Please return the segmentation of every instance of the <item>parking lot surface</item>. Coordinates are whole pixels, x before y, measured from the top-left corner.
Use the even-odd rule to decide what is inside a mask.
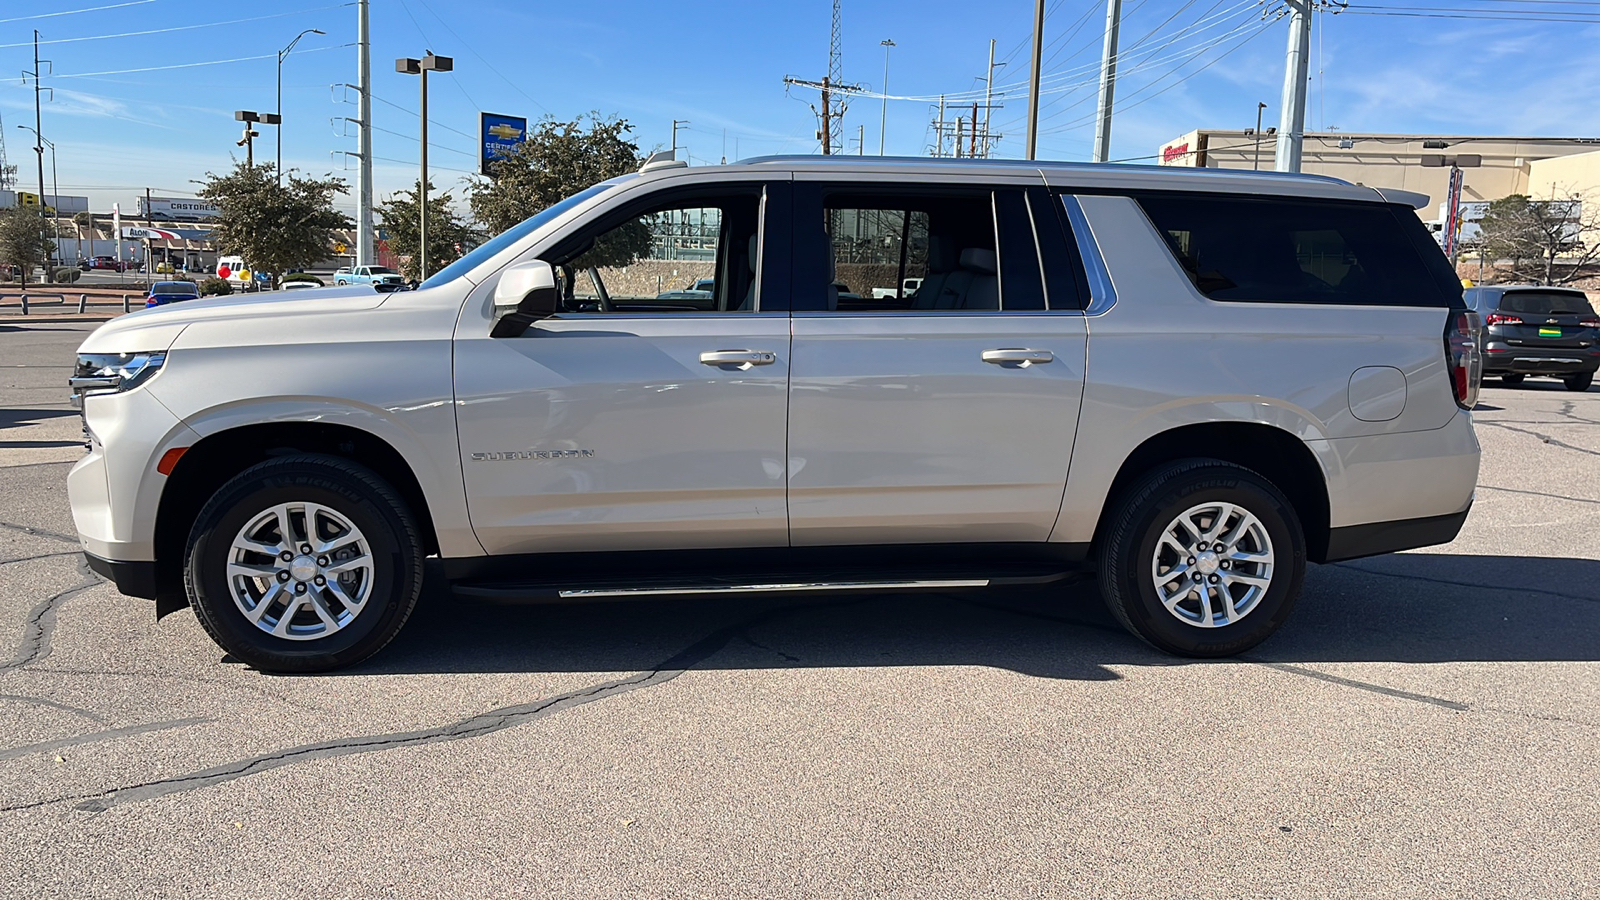
[[[1091,586],[853,597],[510,606],[454,599],[434,580],[402,637],[373,661],[328,677],[263,676],[223,656],[186,610],[156,622],[152,602],[124,597],[83,568],[66,498],[64,475],[83,450],[65,386],[75,346],[94,325],[7,325],[0,319],[0,836],[0,896],[407,897],[524,895],[542,897],[1596,897],[1600,886],[1600,389],[1577,395],[1548,380],[1485,389],[1476,418],[1485,454],[1475,509],[1455,544],[1310,569],[1299,606],[1283,632],[1242,659],[1200,663],[1159,655],[1114,626]]]

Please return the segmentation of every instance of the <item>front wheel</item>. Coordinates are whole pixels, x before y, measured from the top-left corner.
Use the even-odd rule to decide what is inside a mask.
[[[1592,383],[1595,373],[1591,371],[1567,376],[1563,378],[1563,382],[1567,390],[1577,392],[1583,392],[1588,390]]]
[[[1100,586],[1110,610],[1131,633],[1159,649],[1182,656],[1210,658],[1234,655],[1254,647],[1277,631],[1287,618],[1300,591],[1306,560],[1304,537],[1295,509],[1275,486],[1251,470],[1217,460],[1193,459],[1168,464],[1149,473],[1124,494],[1109,521],[1109,529],[1098,549]]]
[[[201,510],[189,537],[185,570],[186,589],[202,626],[223,649],[256,669],[277,672],[321,672],[353,664],[376,653],[396,636],[414,608],[421,587],[423,553],[417,525],[396,491],[372,471],[339,457],[308,455],[276,458],[253,466],[226,483]]]

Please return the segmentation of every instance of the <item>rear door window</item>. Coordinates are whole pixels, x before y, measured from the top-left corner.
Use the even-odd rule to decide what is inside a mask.
[[[1213,300],[1350,305],[1414,306],[1459,306],[1460,288],[1441,253],[1431,250],[1437,261],[1424,258],[1401,216],[1417,219],[1412,212],[1386,205],[1289,198],[1251,198],[1201,194],[1153,194],[1135,196],[1198,290]]]

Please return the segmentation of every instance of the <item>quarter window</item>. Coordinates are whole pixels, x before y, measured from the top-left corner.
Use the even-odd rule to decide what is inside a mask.
[[[1450,306],[1435,272],[1444,262],[1424,259],[1400,215],[1416,219],[1410,212],[1385,205],[1292,199],[1261,199],[1196,194],[1190,195],[1144,195],[1136,197],[1198,290],[1215,300],[1401,306]]]

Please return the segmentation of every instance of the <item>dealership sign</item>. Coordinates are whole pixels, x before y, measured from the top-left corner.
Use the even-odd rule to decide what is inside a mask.
[[[485,175],[491,174],[489,163],[509,157],[526,138],[527,118],[480,112],[480,171]]]

